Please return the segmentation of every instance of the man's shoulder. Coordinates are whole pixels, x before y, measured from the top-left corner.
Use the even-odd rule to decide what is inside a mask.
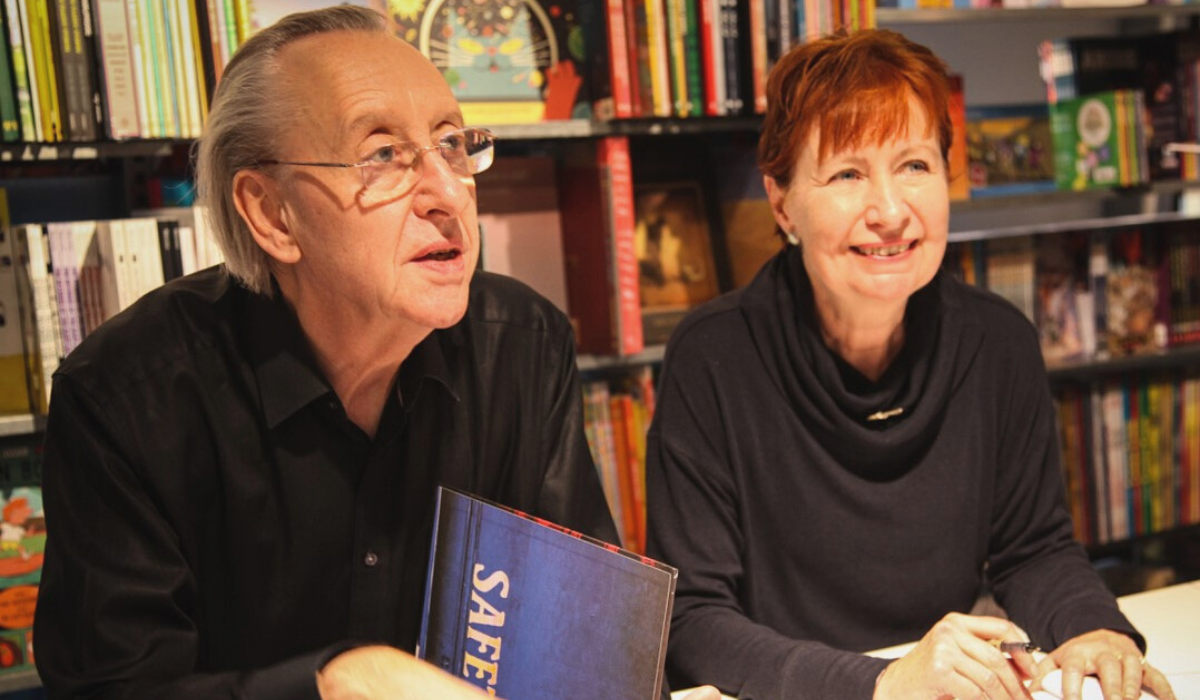
[[[144,295],[136,302],[101,325],[67,356],[60,365],[58,374],[71,376],[78,381],[90,383],[142,376],[154,370],[190,357],[219,342],[230,334],[233,299],[238,287],[221,265],[173,281]]]
[[[467,317],[472,323],[493,324],[537,332],[558,333],[571,328],[565,313],[543,296],[521,281],[502,275],[481,271],[474,276],[471,286]]]

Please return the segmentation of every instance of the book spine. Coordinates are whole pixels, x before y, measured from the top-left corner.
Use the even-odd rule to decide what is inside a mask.
[[[704,74],[703,62],[700,45],[701,44],[699,14],[700,3],[704,0],[683,0],[684,24],[685,79],[689,101],[688,114],[693,116],[703,114],[705,107],[705,98],[703,86]]]
[[[11,59],[11,66],[20,132],[19,139],[28,142],[37,141],[36,129],[34,125],[33,98],[30,86],[22,26],[22,0],[4,0],[7,18],[6,29]]]
[[[723,104],[719,94],[718,84],[723,82],[723,71],[721,51],[719,14],[717,5],[720,0],[697,0],[699,11],[700,46],[703,63],[703,84],[704,114],[708,116],[719,116],[723,114]]]
[[[21,129],[18,111],[16,90],[10,56],[9,39],[9,27],[7,13],[2,4],[0,4],[0,140],[7,142],[20,141]]]
[[[607,178],[608,208],[611,249],[614,259],[609,272],[614,276],[610,287],[616,291],[617,314],[616,321],[617,352],[621,355],[635,354],[643,350],[638,265],[635,247],[635,221],[632,167],[627,137],[606,137],[600,142],[601,160]]]
[[[105,129],[109,137],[115,140],[136,138],[142,135],[139,116],[137,86],[135,81],[130,30],[126,0],[92,0],[94,10],[98,67],[97,76],[102,84]]]
[[[41,77],[38,51],[35,47],[33,39],[36,22],[33,16],[32,0],[16,0],[16,4],[20,9],[20,27],[22,35],[22,43],[30,96],[30,101],[35,135],[33,140],[41,142],[49,140],[45,132],[45,118],[42,112],[47,108],[42,96],[43,87]]]
[[[30,26],[35,65],[38,76],[38,99],[42,106],[43,139],[49,142],[59,142],[64,140],[63,106],[59,102],[59,77],[55,62],[55,54],[52,44],[52,33],[50,7],[53,0],[29,0],[30,16],[31,21]]]

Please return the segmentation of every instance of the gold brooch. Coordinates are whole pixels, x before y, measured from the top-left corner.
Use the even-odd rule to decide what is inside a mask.
[[[899,407],[884,411],[879,411],[870,415],[865,419],[868,421],[882,421],[902,414],[904,411],[903,407]]]

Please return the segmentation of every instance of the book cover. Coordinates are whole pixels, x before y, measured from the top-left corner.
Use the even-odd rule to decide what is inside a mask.
[[[661,694],[667,637],[677,575],[671,567],[508,508],[444,487],[439,488],[418,656],[498,696],[526,700],[656,700]]]
[[[1002,196],[1055,189],[1053,146],[1048,107],[1044,104],[993,106],[966,109],[966,143],[970,193],[970,197]]]
[[[718,296],[720,288],[704,191],[700,183],[693,180],[640,184],[635,186],[635,248],[638,260],[640,300],[644,342],[649,345],[665,344],[674,328],[693,307]]]
[[[0,673],[34,668],[33,622],[46,538],[45,518],[41,495],[40,456],[33,446],[17,444],[4,446],[0,451]]]
[[[1112,231],[1107,238],[1108,265],[1105,289],[1105,347],[1110,356],[1120,356],[1151,351],[1164,346],[1167,338],[1166,319],[1159,316],[1162,309],[1159,303],[1160,284],[1159,253],[1152,237],[1145,235],[1139,228]]]
[[[1117,90],[1062,101],[1050,106],[1053,144],[1055,180],[1058,188],[1065,190],[1081,190],[1140,184],[1146,181],[1146,149],[1138,126],[1141,121],[1141,91]]]
[[[1085,232],[1068,232],[1059,234],[1044,234],[1035,238],[1035,268],[1036,292],[1035,323],[1038,329],[1042,352],[1047,364],[1079,359],[1088,354],[1083,327],[1090,320],[1080,309],[1092,310],[1091,302],[1080,299],[1091,294],[1088,282],[1089,241]]]
[[[591,104],[587,84],[587,46],[576,0],[431,0],[426,3],[389,0],[388,13],[398,35],[419,48],[440,69],[460,104],[467,122],[481,124],[516,124],[591,117]]]

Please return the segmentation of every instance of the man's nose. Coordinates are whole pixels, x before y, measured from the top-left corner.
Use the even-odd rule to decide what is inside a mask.
[[[414,210],[420,216],[436,216],[438,212],[453,216],[458,215],[472,199],[471,193],[474,183],[473,176],[459,173],[444,156],[440,148],[433,146],[421,150],[416,164],[418,180],[414,192]]]

